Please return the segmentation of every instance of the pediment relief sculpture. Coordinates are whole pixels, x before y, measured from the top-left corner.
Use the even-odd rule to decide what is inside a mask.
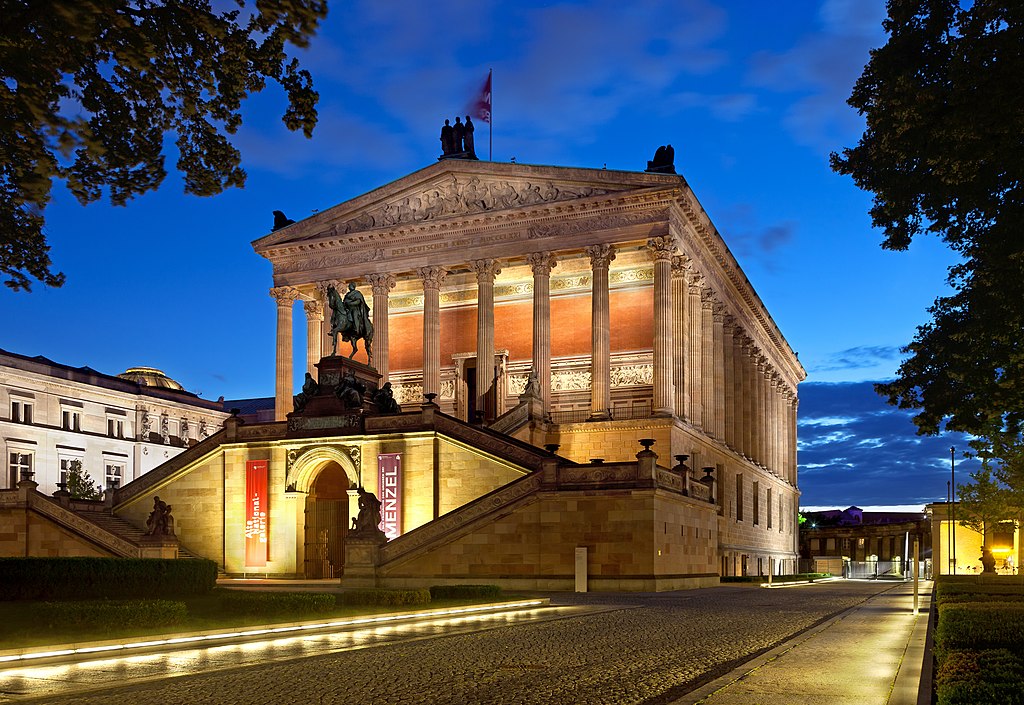
[[[441,218],[479,213],[528,205],[554,202],[605,194],[611,190],[581,185],[558,185],[553,182],[532,182],[524,180],[484,180],[473,176],[468,178],[451,177],[449,181],[419,193],[405,195],[363,212],[332,227],[332,231],[338,235],[374,229],[425,222]]]

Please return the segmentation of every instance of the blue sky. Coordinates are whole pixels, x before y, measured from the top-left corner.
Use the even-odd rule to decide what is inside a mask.
[[[887,407],[866,382],[893,376],[900,349],[926,319],[925,309],[942,290],[951,255],[936,239],[922,239],[904,253],[883,252],[867,215],[871,197],[828,168],[828,153],[855,144],[864,123],[845,101],[872,48],[884,44],[882,0],[836,0],[777,4],[702,0],[618,2],[440,2],[429,3],[334,2],[321,32],[300,55],[321,93],[319,124],[311,141],[282,127],[283,94],[272,88],[249,100],[237,139],[248,174],[248,186],[208,199],[185,197],[178,177],[120,209],[97,203],[83,208],[60,187],[46,216],[52,259],[69,280],[61,290],[36,286],[31,294],[0,291],[0,315],[16,323],[0,330],[0,348],[112,373],[140,364],[156,366],[206,398],[268,396],[273,394],[275,307],[268,294],[272,269],[248,244],[269,231],[274,208],[298,220],[434,162],[441,123],[463,111],[490,68],[494,70],[494,160],[641,171],[660,144],[674,144],[677,171],[685,176],[809,372],[801,391],[801,484],[804,505],[916,504],[945,498],[949,445],[966,446],[960,437],[918,439],[906,413]],[[477,128],[478,153],[486,154],[486,124]]]

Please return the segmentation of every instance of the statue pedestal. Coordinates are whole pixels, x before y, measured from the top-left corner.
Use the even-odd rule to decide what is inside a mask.
[[[352,537],[351,533],[345,542],[345,564],[342,585],[346,587],[377,587],[376,565],[377,567],[379,548],[387,539]]]
[[[374,409],[372,401],[374,393],[379,389],[381,376],[373,367],[341,356],[330,356],[321,359],[316,365],[318,372],[318,382],[315,392],[298,404],[300,398],[306,396],[306,392],[296,396],[296,405],[301,407],[287,415],[289,436],[323,435],[324,431],[334,431],[338,433],[362,433],[362,414]],[[351,382],[354,378],[356,385],[361,385],[365,391],[352,390]]]
[[[140,547],[140,557],[145,558],[175,559],[178,558],[179,548],[179,543],[176,535],[146,535],[138,540]]]

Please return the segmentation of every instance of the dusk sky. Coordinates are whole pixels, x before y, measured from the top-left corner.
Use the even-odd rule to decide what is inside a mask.
[[[946,499],[950,445],[967,448],[962,436],[916,437],[908,413],[893,409],[871,391],[871,382],[891,377],[933,298],[942,293],[953,256],[936,238],[920,238],[907,253],[884,252],[867,214],[871,198],[828,168],[828,153],[855,144],[864,122],[845,102],[872,49],[885,43],[883,0],[765,3],[683,0],[623,2],[439,2],[430,3],[332,2],[328,19],[308,50],[298,52],[320,93],[320,120],[312,140],[287,131],[279,120],[285,105],[282,91],[271,88],[247,101],[244,125],[236,137],[248,174],[247,187],[207,199],[183,196],[180,176],[171,174],[160,189],[118,209],[102,203],[82,207],[60,186],[46,214],[54,268],[68,275],[64,287],[51,290],[37,283],[29,294],[0,289],[0,348],[116,375],[135,364],[157,367],[207,399],[273,396],[275,315],[270,263],[255,254],[249,242],[269,233],[275,208],[297,221],[431,164],[439,153],[439,127],[464,109],[493,67],[493,161],[642,171],[660,144],[673,144],[677,171],[685,177],[809,373],[800,390],[800,483],[803,506],[917,505]],[[486,159],[487,124],[477,124],[477,152]],[[304,350],[305,326],[296,324],[297,356]],[[958,460],[957,478],[966,479],[970,465]],[[294,367],[300,380],[305,367],[300,357]],[[170,139],[168,167],[176,160]]]

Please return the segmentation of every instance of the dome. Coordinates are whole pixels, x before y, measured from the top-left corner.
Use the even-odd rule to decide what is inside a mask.
[[[118,377],[127,380],[146,386],[184,391],[182,386],[177,382],[169,377],[162,371],[158,369],[149,367],[133,367],[118,375]]]

